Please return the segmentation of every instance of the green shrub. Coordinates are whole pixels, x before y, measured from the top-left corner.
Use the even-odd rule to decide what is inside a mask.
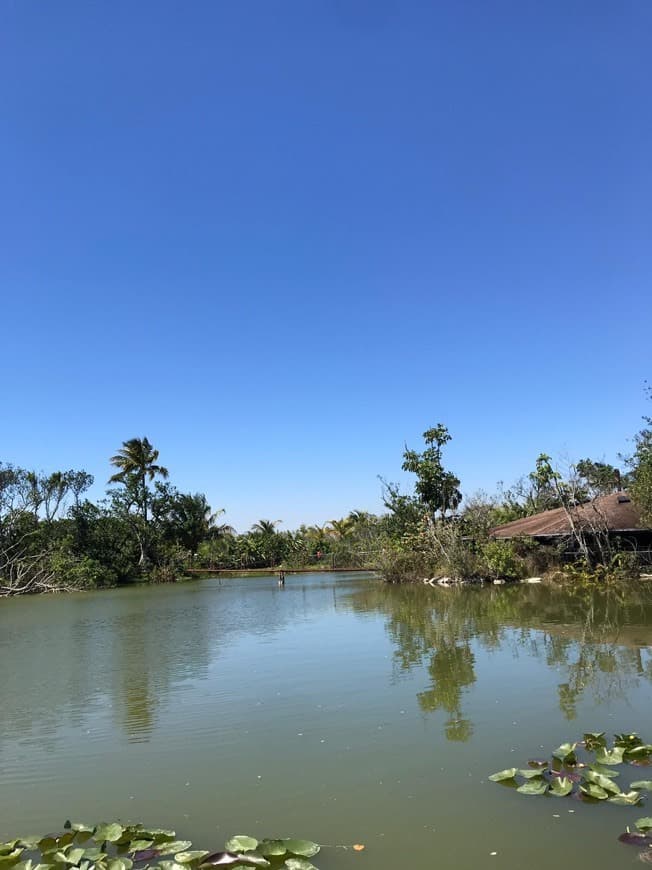
[[[481,556],[488,577],[515,580],[525,577],[527,572],[527,567],[523,558],[517,551],[517,546],[510,541],[490,540],[482,546]]]

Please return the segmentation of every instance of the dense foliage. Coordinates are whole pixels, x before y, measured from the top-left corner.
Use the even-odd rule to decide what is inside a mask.
[[[398,484],[382,481],[386,513],[379,516],[355,509],[345,517],[291,531],[279,528],[281,520],[262,519],[241,535],[219,519],[223,510],[213,511],[204,494],[179,492],[168,480],[169,470],[159,463],[159,453],[146,437],[127,440],[110,460],[114,469],[105,498],[96,504],[84,497],[94,478],[83,470],[57,471],[49,475],[0,463],[0,595],[109,586],[134,579],[165,581],[177,579],[191,568],[240,570],[322,568],[376,568],[391,582],[447,577],[454,579],[516,580],[555,569],[574,580],[631,575],[647,562],[642,553],[626,551],[599,526],[587,530],[573,528],[568,540],[544,548],[526,540],[494,540],[490,535],[492,527],[554,508],[563,508],[570,517],[573,506],[627,486],[646,520],[652,526],[652,418],[645,418],[625,475],[608,463],[584,458],[560,472],[546,453],[539,454],[532,471],[509,488],[501,488],[493,497],[480,493],[462,500],[459,478],[444,466],[443,451],[452,436],[441,422],[423,433],[424,450],[404,449],[402,469],[415,475],[413,493],[402,492]]]
[[[97,504],[84,497],[94,480],[87,472],[70,470],[47,475],[9,465],[0,465],[0,595],[106,587],[132,580],[167,581],[178,579],[191,567],[240,570],[279,567],[364,567],[373,563],[385,534],[384,520],[362,511],[353,511],[346,517],[318,526],[303,526],[294,532],[279,530],[280,521],[260,520],[246,533],[238,535],[232,527],[218,521],[223,510],[213,511],[203,493],[182,493],[168,480],[169,471],[158,463],[159,453],[147,438],[127,440],[109,462],[117,469],[110,478],[106,497]]]

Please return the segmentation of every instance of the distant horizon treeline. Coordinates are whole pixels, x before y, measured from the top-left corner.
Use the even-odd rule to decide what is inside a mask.
[[[110,461],[113,470],[105,497],[94,503],[85,496],[94,478],[84,470],[55,471],[49,474],[0,463],[0,595],[108,587],[136,579],[159,582],[176,580],[192,567],[239,569],[282,567],[376,568],[389,580],[401,581],[444,571],[455,576],[514,579],[533,569],[544,569],[559,562],[559,553],[544,552],[529,542],[513,543],[493,540],[488,533],[495,526],[549,509],[571,505],[628,486],[648,522],[652,524],[652,420],[644,417],[645,427],[636,435],[634,455],[623,460],[624,471],[600,460],[582,459],[561,472],[543,452],[532,470],[507,490],[500,485],[495,494],[477,493],[463,501],[459,478],[443,465],[443,448],[452,438],[443,423],[425,431],[423,452],[404,448],[402,469],[415,475],[414,492],[404,494],[396,484],[382,481],[385,512],[380,515],[352,509],[346,516],[288,531],[279,529],[280,520],[261,519],[242,534],[220,520],[225,511],[212,509],[203,493],[183,493],[169,482],[169,470],[159,463],[159,452],[146,437],[126,440]],[[578,538],[573,543],[584,562],[605,565],[617,556],[609,542],[596,556],[595,547]]]

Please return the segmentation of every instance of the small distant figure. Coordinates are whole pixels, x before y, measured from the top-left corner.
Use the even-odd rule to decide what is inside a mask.
[[[278,583],[279,587],[284,587],[285,585],[285,571],[282,569],[279,573]]]

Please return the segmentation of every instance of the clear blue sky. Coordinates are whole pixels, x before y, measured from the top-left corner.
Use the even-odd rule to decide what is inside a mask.
[[[642,382],[652,374],[650,340],[652,305],[652,4],[647,0],[412,2],[401,0],[283,0],[277,2],[4,0],[0,8],[0,286],[2,290],[2,413],[0,459],[40,469],[83,467],[97,475],[96,496],[110,473],[108,458],[126,438],[148,435],[179,488],[203,492],[241,530],[259,518],[283,519],[285,528],[380,506],[378,475],[399,481],[402,445],[418,446],[423,429],[443,421],[455,436],[446,457],[466,493],[511,481],[531,469],[538,452],[615,460],[647,411]]]

